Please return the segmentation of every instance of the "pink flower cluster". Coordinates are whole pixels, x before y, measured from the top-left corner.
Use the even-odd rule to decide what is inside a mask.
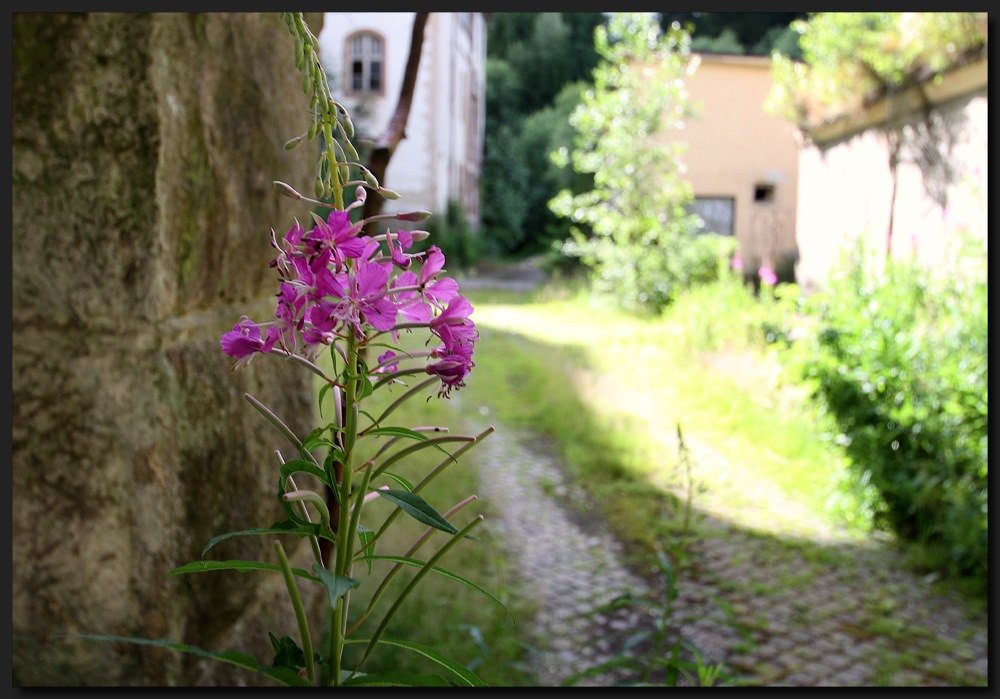
[[[758,273],[762,283],[769,286],[773,286],[777,284],[778,279],[774,271],[769,266],[763,266],[759,268]]]
[[[475,364],[471,358],[479,335],[470,317],[474,309],[453,279],[441,277],[446,257],[435,245],[421,253],[407,253],[413,243],[413,234],[403,230],[374,237],[359,235],[364,222],[351,224],[348,211],[334,210],[324,222],[319,216],[313,229],[308,232],[297,222],[279,243],[272,229],[272,243],[279,253],[270,265],[277,268],[281,278],[274,321],[255,323],[245,316],[220,340],[224,352],[236,360],[235,367],[247,365],[257,353],[269,353],[276,347],[312,360],[326,347],[353,334],[360,347],[381,333],[390,332],[398,343],[399,330],[426,326],[441,343],[428,353],[431,360],[424,371],[441,379],[441,396],[464,385],[464,379]],[[392,351],[382,354],[373,373],[389,374],[399,370]],[[383,239],[388,247],[388,256],[380,250]],[[410,270],[417,261],[420,272]]]

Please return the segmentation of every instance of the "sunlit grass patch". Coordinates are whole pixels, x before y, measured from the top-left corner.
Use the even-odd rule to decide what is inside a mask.
[[[813,416],[758,378],[739,381],[702,362],[701,356],[678,338],[676,326],[660,318],[627,316],[580,295],[543,300],[538,294],[533,302],[486,304],[474,297],[477,325],[492,332],[501,351],[492,355],[488,338],[482,345],[496,372],[515,377],[529,375],[528,365],[547,366],[528,384],[520,380],[505,388],[500,380],[490,383],[500,393],[518,392],[519,400],[503,399],[510,407],[503,416],[541,426],[585,461],[592,459],[593,447],[579,446],[578,436],[617,443],[615,460],[662,491],[676,486],[676,429],[678,422],[692,439],[711,448],[720,458],[699,460],[695,478],[708,490],[703,502],[714,497],[735,515],[748,514],[742,524],[757,527],[775,526],[808,538],[811,534],[797,513],[779,503],[793,501],[828,530],[844,527],[837,511],[836,469],[826,445],[820,442]],[[763,366],[767,357],[754,358]]]

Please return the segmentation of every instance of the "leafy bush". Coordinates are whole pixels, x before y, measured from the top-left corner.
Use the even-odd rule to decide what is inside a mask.
[[[901,539],[922,544],[940,569],[986,581],[987,566],[988,444],[988,318],[986,254],[981,241],[977,251],[965,244],[942,276],[923,268],[914,260],[888,260],[880,267],[872,251],[860,242],[833,275],[829,293],[811,300],[821,310],[819,330],[799,353],[802,370],[814,383],[817,398],[837,422],[841,441],[853,463],[858,489],[873,485],[878,498],[871,503],[875,525],[893,530]]]
[[[646,310],[658,311],[670,305],[684,290],[714,281],[718,278],[718,260],[728,256],[733,246],[732,239],[712,234],[695,234],[685,233],[648,244],[615,242],[607,238],[584,240],[576,239],[568,241],[562,248],[565,253],[578,257],[591,268],[591,280],[595,291],[614,296],[623,308],[635,312]]]

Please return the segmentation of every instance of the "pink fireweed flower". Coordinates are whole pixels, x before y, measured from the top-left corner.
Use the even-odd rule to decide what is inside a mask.
[[[350,214],[346,211],[335,210],[330,213],[326,223],[316,216],[316,225],[310,233],[304,239],[315,253],[319,253],[324,250],[330,250],[338,268],[342,266],[347,258],[360,258],[365,249],[365,242],[356,236],[362,227],[361,221],[352,225],[350,221]]]
[[[281,282],[275,314],[278,324],[268,332],[268,337],[264,344],[267,352],[278,342],[287,352],[294,352],[296,344],[296,334],[301,333],[304,323],[304,310],[307,301],[306,297],[297,293],[295,286],[287,282]]]
[[[430,320],[428,324],[432,333],[442,340],[443,346],[434,353],[442,352],[448,355],[458,354],[464,356],[470,363],[475,343],[479,338],[475,325],[470,317],[474,309],[464,296],[459,295],[454,298],[443,312]]]
[[[397,288],[410,287],[419,287],[415,290],[397,292],[396,297],[400,303],[400,312],[410,322],[428,322],[436,311],[442,311],[458,294],[458,283],[452,278],[438,278],[442,271],[445,259],[439,248],[432,246],[428,250],[418,277],[410,271],[397,276],[396,284]]]
[[[235,359],[233,369],[245,366],[251,362],[256,353],[270,351],[270,347],[265,348],[265,342],[261,335],[261,327],[244,315],[238,323],[233,326],[233,330],[224,334],[221,340],[221,345],[224,353]]]
[[[733,258],[731,265],[732,269],[738,271],[742,271],[744,267],[743,261],[739,258]]]
[[[460,354],[449,354],[442,357],[440,361],[427,365],[425,369],[426,373],[441,379],[441,387],[438,393],[438,397],[449,397],[452,389],[456,390],[465,386],[464,379],[475,364],[470,358]]]
[[[331,317],[353,327],[358,340],[364,337],[363,324],[367,323],[377,331],[389,331],[395,326],[398,313],[396,305],[388,296],[388,282],[392,267],[391,263],[366,262],[358,259],[353,270],[337,275],[333,280],[329,296],[334,299],[328,305]]]
[[[773,270],[766,266],[764,266],[759,269],[759,275],[762,283],[769,286],[774,286],[777,282],[777,278]]]
[[[410,265],[412,256],[405,254],[404,251],[412,246],[413,238],[409,232],[401,230],[397,232],[397,240],[395,245],[391,231],[387,230],[386,235],[387,245],[393,262],[395,266],[402,270],[406,270]]]
[[[271,228],[272,246],[280,252],[274,259],[269,262],[269,266],[278,268],[280,273],[284,275],[290,274],[294,259],[303,255],[298,249],[305,231],[296,219],[293,226],[284,237],[282,243],[278,243],[276,233]]]
[[[429,321],[429,327],[436,335],[443,326],[449,326],[471,324],[469,317],[473,313],[474,309],[466,297],[457,294],[448,304],[448,306],[438,315]]]
[[[393,350],[389,350],[378,357],[376,368],[372,369],[372,373],[393,373],[399,370],[399,365],[398,356]],[[396,361],[392,361],[390,360],[396,359]]]
[[[337,309],[333,304],[325,300],[321,300],[317,303],[308,307],[305,314],[306,322],[302,332],[304,343],[306,347],[305,356],[311,359],[316,357],[324,347],[333,343],[337,336],[335,330],[338,322]]]

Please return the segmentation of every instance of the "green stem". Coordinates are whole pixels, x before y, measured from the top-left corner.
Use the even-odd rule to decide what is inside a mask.
[[[404,565],[398,562],[384,578],[375,592],[364,613],[348,633],[352,632],[365,621],[391,581]],[[429,527],[403,555],[405,557],[411,557],[429,538],[437,529]],[[464,506],[476,500],[476,496],[472,495],[457,504],[442,515],[445,519],[449,518]],[[368,545],[374,543],[373,539]]]
[[[431,377],[415,386],[402,395],[386,408],[376,421],[373,426],[379,424],[399,406],[416,393],[421,391],[432,383],[438,380],[437,377]],[[376,385],[373,389],[379,387]]]
[[[351,512],[349,507],[351,491],[353,452],[357,431],[358,408],[357,403],[358,380],[357,376],[358,350],[357,340],[353,332],[348,332],[347,363],[344,374],[347,378],[344,405],[346,422],[344,434],[344,466],[340,486],[340,501],[344,505],[340,508],[337,535],[335,575],[347,577],[349,568],[352,562],[347,555],[351,535],[350,518]],[[330,641],[330,658],[331,678],[334,685],[339,685],[341,669],[344,635],[348,610],[347,596],[338,599],[336,606],[331,612]]]
[[[374,463],[369,462],[364,472],[360,486],[357,490],[355,500],[351,512],[347,549],[345,553],[345,558],[349,561],[353,559],[354,538],[359,522],[365,493],[366,493],[371,476]]]
[[[458,457],[491,433],[496,430],[491,426],[469,441],[440,463],[428,473],[413,487],[412,492],[417,493],[434,477],[439,474],[446,468],[453,463],[457,462]],[[403,511],[397,506],[387,517],[380,528],[372,538],[373,542],[379,540],[398,515]]]
[[[288,589],[292,604],[298,624],[301,638],[303,652],[305,659],[305,667],[309,683],[314,684],[313,648],[307,620],[298,590],[289,562],[280,541],[276,540],[274,546],[277,553],[287,589]]]
[[[474,519],[447,542],[430,558],[404,589],[388,611],[373,634],[368,646],[361,660],[355,668],[352,674],[356,674],[370,655],[392,617],[416,586],[434,567],[441,558],[455,545],[461,540],[477,525],[483,520],[483,515],[477,515]]]

